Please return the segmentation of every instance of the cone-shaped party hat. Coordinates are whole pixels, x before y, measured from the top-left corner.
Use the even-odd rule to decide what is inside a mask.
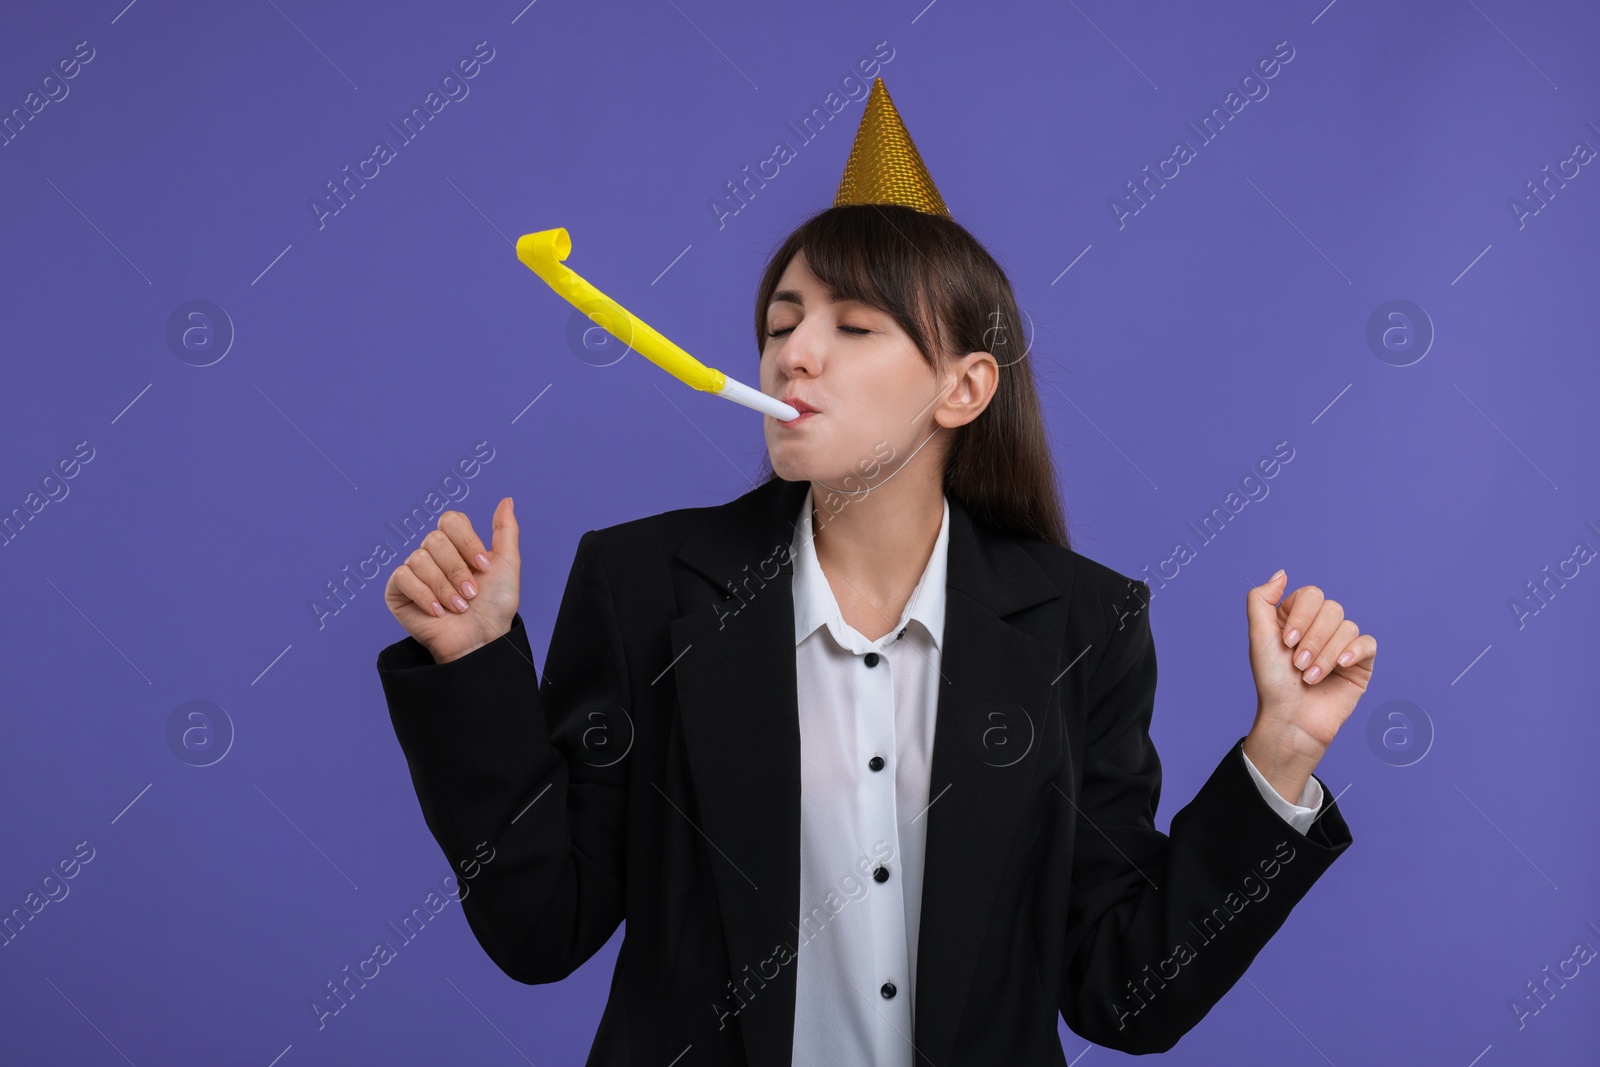
[[[931,214],[950,216],[950,212],[934,184],[887,91],[882,78],[874,80],[845,168],[834,205],[884,203],[900,204]]]

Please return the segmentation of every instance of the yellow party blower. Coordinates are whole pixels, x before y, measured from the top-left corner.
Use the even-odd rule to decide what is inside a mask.
[[[695,389],[710,392],[785,422],[798,417],[797,409],[725,375],[722,371],[707,367],[561,263],[571,251],[571,239],[565,227],[523,234],[515,244],[518,258],[563,297],[618,340]]]

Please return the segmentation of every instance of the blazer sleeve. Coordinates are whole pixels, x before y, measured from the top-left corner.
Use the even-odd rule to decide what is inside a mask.
[[[1089,683],[1090,701],[1067,924],[1061,1014],[1073,1032],[1100,1045],[1135,1054],[1167,1051],[1230,990],[1312,885],[1353,840],[1326,787],[1318,815],[1304,834],[1286,822],[1261,794],[1244,764],[1243,737],[1233,744],[1193,799],[1172,817],[1170,838],[1153,824],[1161,787],[1161,765],[1149,733],[1157,676],[1146,583],[1135,582],[1141,611],[1108,627],[1108,647]]]
[[[377,664],[392,723],[428,828],[458,875],[463,913],[482,948],[508,976],[528,984],[558,981],[578,968],[609,940],[624,916],[627,745],[631,742],[629,679],[612,593],[594,530],[581,536],[557,615],[541,684],[520,612],[505,636],[449,663],[437,664],[426,647],[410,636],[381,650]]]

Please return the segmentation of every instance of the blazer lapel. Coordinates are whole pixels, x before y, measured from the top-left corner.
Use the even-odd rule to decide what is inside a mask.
[[[738,989],[710,990],[708,996],[735,1008],[751,1067],[787,1067],[791,1062],[795,993],[795,959],[776,950],[798,951],[800,859],[800,745],[789,544],[808,483],[774,480],[711,512],[679,550],[678,558],[711,582],[714,591],[695,589],[688,610],[670,623],[679,714],[698,805],[699,828],[709,846],[731,971]],[[723,601],[716,593],[737,589],[737,594]]]
[[[1051,635],[1064,633],[1064,612],[1068,599],[1018,541],[976,525],[965,508],[952,499],[946,604],[939,693],[926,822],[926,841],[916,970],[915,1041],[918,1064],[946,1064],[962,1016],[982,940],[996,917],[992,915],[998,884],[996,873],[1003,870],[1025,816],[1053,684],[1060,670],[1058,645],[1044,643],[1006,617],[1039,604],[1060,600],[1050,618],[1031,629]]]
[[[711,848],[731,972],[739,989],[712,991],[740,1007],[738,1018],[751,1067],[789,1065],[793,1032],[800,869],[800,749],[789,544],[808,483],[774,480],[709,513],[676,554],[679,560],[731,597],[723,601],[697,580],[686,611],[670,623],[679,711],[698,805],[698,827]],[[940,1064],[947,1058],[996,893],[992,872],[1002,869],[1023,814],[1037,757],[1036,739],[1057,673],[1058,651],[1006,620],[1007,616],[1063,594],[1018,542],[976,525],[965,508],[952,498],[943,650],[926,824],[926,849],[918,948],[914,1040],[921,1062]],[[1062,633],[1059,618],[1043,632]]]

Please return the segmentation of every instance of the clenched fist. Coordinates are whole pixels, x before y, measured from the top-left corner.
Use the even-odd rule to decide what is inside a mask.
[[[1264,584],[1247,591],[1249,657],[1257,692],[1257,717],[1244,743],[1245,753],[1281,795],[1292,801],[1301,794],[1307,779],[1371,682],[1377,641],[1346,617],[1341,603],[1327,598],[1319,586],[1305,585],[1284,596],[1288,580],[1281,568]]]
[[[486,549],[464,512],[450,510],[441,514],[437,529],[426,534],[417,549],[390,574],[385,591],[385,603],[407,632],[430,651],[440,665],[459,658],[508,633],[517,611],[520,593],[519,528],[514,514],[512,497],[501,499],[492,520],[492,546]]]

